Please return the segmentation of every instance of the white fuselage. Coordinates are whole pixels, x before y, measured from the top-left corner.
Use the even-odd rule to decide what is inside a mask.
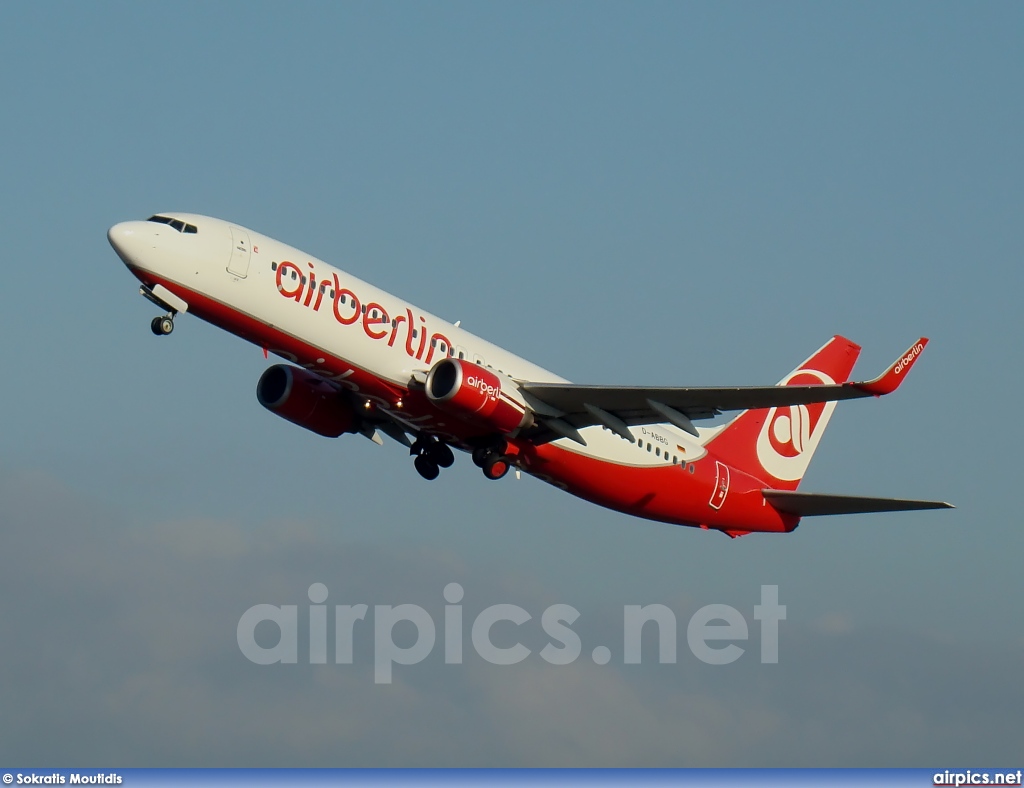
[[[375,403],[419,429],[446,436],[448,426],[443,415],[395,413],[391,403],[359,382],[361,376],[332,368],[331,359],[338,359],[385,385],[405,390],[417,377],[420,383],[431,366],[450,352],[443,346],[450,342],[452,355],[494,369],[513,379],[535,382],[568,382],[561,377],[304,252],[246,228],[206,216],[176,213],[167,215],[196,227],[198,232],[183,233],[169,225],[147,221],[124,222],[109,231],[110,241],[124,261],[143,282],[159,282],[173,291],[178,285],[185,300],[198,293],[236,314],[301,341],[309,350],[307,358],[231,326],[224,326],[285,359],[369,396]],[[601,427],[584,428],[586,447],[565,439],[555,442],[564,450],[635,466],[663,466],[671,455],[693,461],[704,454],[703,441],[666,424],[634,428],[639,440],[634,445]]]

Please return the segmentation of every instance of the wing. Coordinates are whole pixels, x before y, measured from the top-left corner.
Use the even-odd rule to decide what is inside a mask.
[[[586,444],[577,431],[586,426],[603,425],[630,441],[635,440],[627,428],[634,425],[670,423],[691,434],[698,436],[693,420],[713,417],[721,412],[808,404],[886,395],[896,390],[928,342],[927,338],[921,338],[880,376],[868,381],[836,384],[788,385],[760,387],[701,388],[679,387],[619,387],[523,382],[520,387],[529,405],[540,418],[538,426],[525,436],[539,443],[564,437]]]

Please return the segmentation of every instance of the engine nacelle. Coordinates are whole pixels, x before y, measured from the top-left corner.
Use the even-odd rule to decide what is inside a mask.
[[[257,398],[261,405],[277,415],[295,424],[325,437],[338,437],[344,433],[356,431],[358,417],[349,404],[331,384],[309,371],[287,365],[274,365],[264,372],[257,385]]]
[[[500,373],[461,359],[446,358],[434,364],[427,377],[425,386],[427,398],[437,407],[456,416],[504,434],[532,425],[533,416],[515,382]]]

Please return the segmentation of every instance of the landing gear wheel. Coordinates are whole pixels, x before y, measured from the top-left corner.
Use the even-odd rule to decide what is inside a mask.
[[[425,437],[421,436],[414,441],[410,448],[410,454],[417,458],[422,457],[428,460],[440,468],[449,468],[454,464],[455,458],[451,448],[441,440],[429,436]]]
[[[157,316],[151,322],[151,329],[154,334],[158,336],[168,335],[173,332],[174,326],[173,318],[170,316]]]
[[[426,453],[429,458],[442,468],[449,468],[454,464],[455,458],[451,448],[446,444],[441,442],[437,442],[428,449]]]
[[[495,454],[487,459],[483,467],[484,474],[488,479],[495,480],[501,479],[508,473],[511,464],[509,458],[503,455],[499,455]]]
[[[440,470],[437,463],[426,455],[420,455],[415,458],[414,465],[418,473],[426,480],[434,480],[439,476]]]
[[[493,435],[479,440],[480,441],[473,450],[471,455],[473,463],[482,469],[485,468],[492,458],[496,458],[505,455],[509,448],[507,440],[503,437],[499,435]]]

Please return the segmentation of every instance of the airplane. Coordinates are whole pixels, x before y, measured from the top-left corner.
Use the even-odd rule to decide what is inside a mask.
[[[421,477],[430,481],[455,462],[454,448],[467,453],[488,479],[498,480],[514,468],[595,504],[648,520],[720,531],[733,538],[755,532],[789,533],[807,516],[951,508],[946,502],[807,493],[797,490],[838,401],[886,395],[896,390],[929,342],[921,337],[880,376],[860,383],[849,380],[861,347],[836,335],[774,386],[714,388],[576,385],[540,367],[295,248],[230,222],[200,215],[171,212],[117,224],[108,231],[109,244],[141,284],[140,293],[162,311],[150,324],[157,336],[171,335],[178,315],[192,314],[289,362],[268,367],[257,383],[257,401],[272,413],[324,437],[361,434],[382,445],[384,435],[408,448]],[[693,423],[735,410],[739,414],[725,424],[700,428]]]

